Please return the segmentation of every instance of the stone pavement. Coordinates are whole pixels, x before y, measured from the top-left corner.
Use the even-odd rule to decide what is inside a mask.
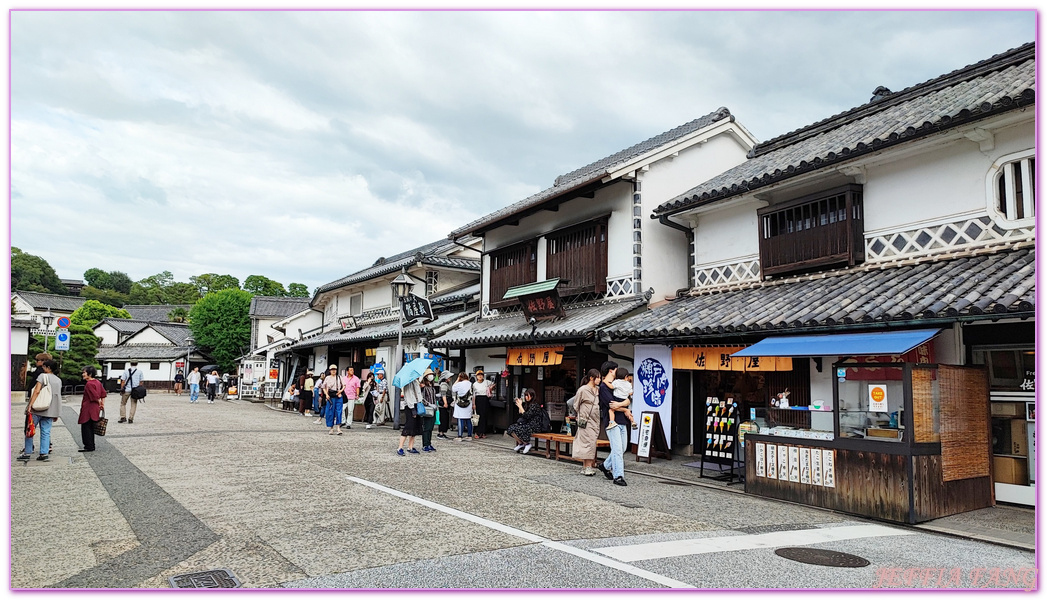
[[[342,436],[331,436],[311,419],[240,401],[193,404],[168,394],[151,394],[138,409],[134,424],[117,424],[119,396],[108,396],[109,433],[92,453],[79,453],[78,398],[64,398],[62,420],[52,429],[55,447],[51,462],[12,462],[12,587],[92,587],[165,588],[169,577],[218,568],[230,568],[247,587],[415,587],[428,582],[434,587],[651,587],[651,581],[616,568],[587,569],[585,560],[563,558],[564,543],[576,550],[642,542],[841,526],[859,521],[845,515],[743,495],[739,487],[704,481],[681,460],[635,463],[627,454],[628,488],[615,487],[600,477],[581,477],[578,465],[513,454],[508,438],[497,436],[474,442],[434,441],[439,452],[398,458],[394,453],[398,438],[388,427],[365,430],[359,424]],[[926,564],[953,564],[968,554],[993,564],[1025,568],[1032,556],[968,541],[940,543],[942,556]],[[793,568],[759,584],[772,587],[812,585],[869,587],[874,577],[826,571],[814,578],[810,569]],[[888,550],[872,542],[850,544],[882,562],[926,556],[927,533]],[[12,405],[12,459],[22,444],[23,401],[18,393]],[[498,571],[497,564],[513,564],[515,558],[534,557],[541,570]],[[375,486],[450,508],[440,512],[377,490]],[[42,528],[34,507],[44,501],[59,517]],[[478,579],[444,579],[454,564],[484,576]],[[710,586],[738,587],[744,580],[705,578],[697,581]],[[513,531],[550,541],[539,548]],[[705,562],[678,561],[684,574]],[[732,560],[727,554],[705,559],[710,564]],[[434,568],[430,580],[410,576],[427,570]],[[475,516],[474,521],[455,517],[454,509]],[[613,534],[601,524],[615,522]],[[475,519],[502,525],[492,528]]]

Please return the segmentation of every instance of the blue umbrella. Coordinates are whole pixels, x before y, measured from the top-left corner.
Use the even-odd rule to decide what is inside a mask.
[[[406,385],[422,377],[425,371],[432,367],[432,359],[422,358],[416,358],[408,363],[396,373],[392,380],[393,385],[399,388],[403,388]]]

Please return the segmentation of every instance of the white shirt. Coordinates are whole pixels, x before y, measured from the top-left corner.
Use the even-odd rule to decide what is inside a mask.
[[[475,382],[472,385],[473,392],[475,396],[490,396],[491,384],[486,379],[481,381]]]
[[[199,384],[201,380],[201,375],[198,371],[194,371],[188,375],[187,380],[189,384]]]

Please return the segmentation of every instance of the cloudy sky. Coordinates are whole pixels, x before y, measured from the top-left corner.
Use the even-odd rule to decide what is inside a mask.
[[[179,281],[204,272],[265,275],[283,283],[302,282],[311,289],[393,254],[446,236],[453,228],[552,185],[555,177],[724,106],[761,141],[868,101],[878,84],[898,90],[1035,39],[1033,12],[1001,12],[85,12],[11,12],[11,244],[46,258],[63,278],[80,278],[88,267],[125,271],[135,280],[169,269]]]

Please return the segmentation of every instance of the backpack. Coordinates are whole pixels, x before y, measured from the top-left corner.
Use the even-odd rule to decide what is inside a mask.
[[[550,433],[552,429],[551,421],[549,415],[548,410],[543,407],[543,409],[541,412],[541,418],[540,433]]]

